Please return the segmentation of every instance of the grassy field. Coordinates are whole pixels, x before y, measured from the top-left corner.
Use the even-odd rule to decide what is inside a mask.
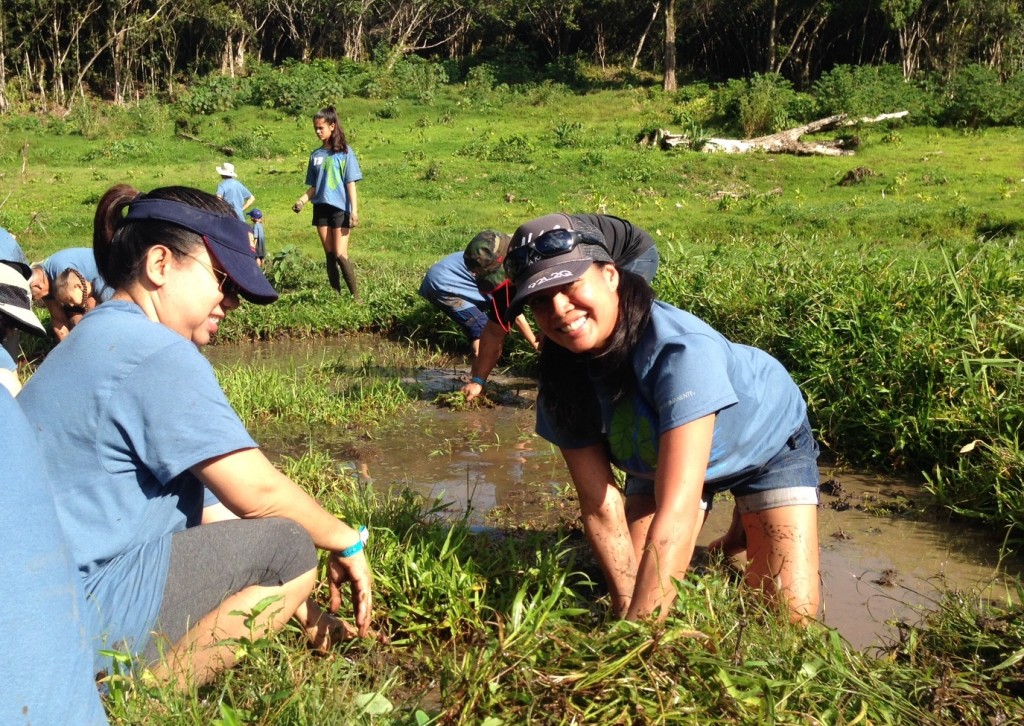
[[[290,212],[314,141],[309,117],[251,108],[182,119],[179,111],[148,102],[129,108],[81,107],[67,117],[0,117],[0,219],[34,260],[65,246],[89,245],[94,204],[109,185],[127,181],[142,189],[183,183],[214,191],[225,147],[263,212],[281,302],[266,308],[243,306],[222,330],[227,338],[328,334],[374,328],[429,346],[454,348],[460,339],[451,324],[416,297],[426,267],[485,227],[512,230],[521,221],[551,211],[603,211],[629,218],[655,234],[664,260],[654,284],[660,296],[702,316],[735,340],[762,346],[784,361],[807,394],[816,428],[825,446],[847,461],[923,476],[938,505],[1008,530],[1011,547],[1023,539],[1024,301],[1024,128],[964,132],[897,125],[857,128],[860,145],[854,157],[712,156],[681,149],[665,152],[634,143],[640,131],[700,116],[700,104],[640,88],[578,95],[555,85],[520,92],[468,86],[446,89],[430,102],[347,99],[338,106],[366,177],[359,187],[362,226],[354,231],[351,250],[367,302],[359,306],[330,292],[319,266],[319,244],[307,218]],[[532,532],[497,542],[436,522],[430,502],[361,488],[313,447],[304,458],[283,462],[289,472],[350,521],[372,521],[379,620],[392,645],[355,643],[323,658],[304,651],[299,634],[244,643],[245,662],[210,687],[182,697],[133,681],[113,680],[108,708],[117,723],[585,723],[990,723],[1020,718],[1024,693],[1024,634],[1019,604],[986,603],[968,593],[954,593],[933,620],[882,655],[860,654],[823,629],[790,630],[746,596],[723,568],[680,583],[681,605],[662,627],[609,622],[577,543],[556,532]],[[298,385],[239,366],[224,372],[225,387],[246,420],[358,420],[366,428],[404,403],[398,386],[325,395],[322,380]],[[520,346],[508,360],[527,369],[532,359]],[[862,182],[842,187],[839,180],[858,167]]]

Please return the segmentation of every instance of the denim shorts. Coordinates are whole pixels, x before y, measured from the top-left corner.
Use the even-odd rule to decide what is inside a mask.
[[[473,303],[453,295],[432,292],[423,296],[451,319],[462,327],[471,341],[479,339],[488,321],[488,316]]]
[[[346,229],[350,228],[350,215],[349,211],[327,204],[313,203],[312,227],[325,227],[341,229]]]
[[[806,419],[776,454],[758,469],[729,479],[707,482],[702,493],[701,511],[710,511],[714,494],[726,491],[731,492],[736,500],[736,506],[741,515],[780,507],[806,504],[817,505],[819,477],[817,462],[819,448],[808,423]],[[654,481],[630,475],[626,482],[625,495],[641,495],[654,496]]]

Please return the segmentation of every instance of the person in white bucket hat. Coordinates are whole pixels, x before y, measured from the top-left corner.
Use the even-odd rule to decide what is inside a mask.
[[[245,221],[245,210],[255,203],[255,197],[244,185],[240,180],[233,164],[225,161],[222,166],[217,166],[216,171],[222,178],[215,194],[229,203],[232,207],[240,220]]]

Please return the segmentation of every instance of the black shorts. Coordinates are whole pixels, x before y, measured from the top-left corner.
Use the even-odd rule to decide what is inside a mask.
[[[350,213],[346,210],[341,209],[329,204],[313,204],[313,210],[312,225],[315,227],[325,227],[341,229],[346,229],[350,228]]]

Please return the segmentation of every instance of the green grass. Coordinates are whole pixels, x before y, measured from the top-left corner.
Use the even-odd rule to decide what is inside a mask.
[[[463,521],[440,521],[438,506],[408,492],[376,491],[337,472],[330,457],[314,451],[282,462],[283,469],[347,522],[369,522],[373,533],[368,553],[375,576],[376,624],[391,636],[391,644],[352,642],[323,657],[306,651],[301,633],[290,629],[275,637],[243,641],[241,663],[198,692],[174,693],[140,681],[116,680],[108,706],[114,723],[176,724],[187,723],[332,724],[807,723],[984,724],[1017,719],[1024,711],[1024,639],[1019,605],[985,603],[968,593],[956,593],[927,627],[907,627],[905,641],[875,655],[852,650],[837,634],[820,627],[794,628],[744,590],[727,568],[716,565],[679,583],[680,604],[664,624],[626,623],[609,618],[607,595],[591,580],[584,542],[555,531],[522,530],[500,539],[472,533]]]

